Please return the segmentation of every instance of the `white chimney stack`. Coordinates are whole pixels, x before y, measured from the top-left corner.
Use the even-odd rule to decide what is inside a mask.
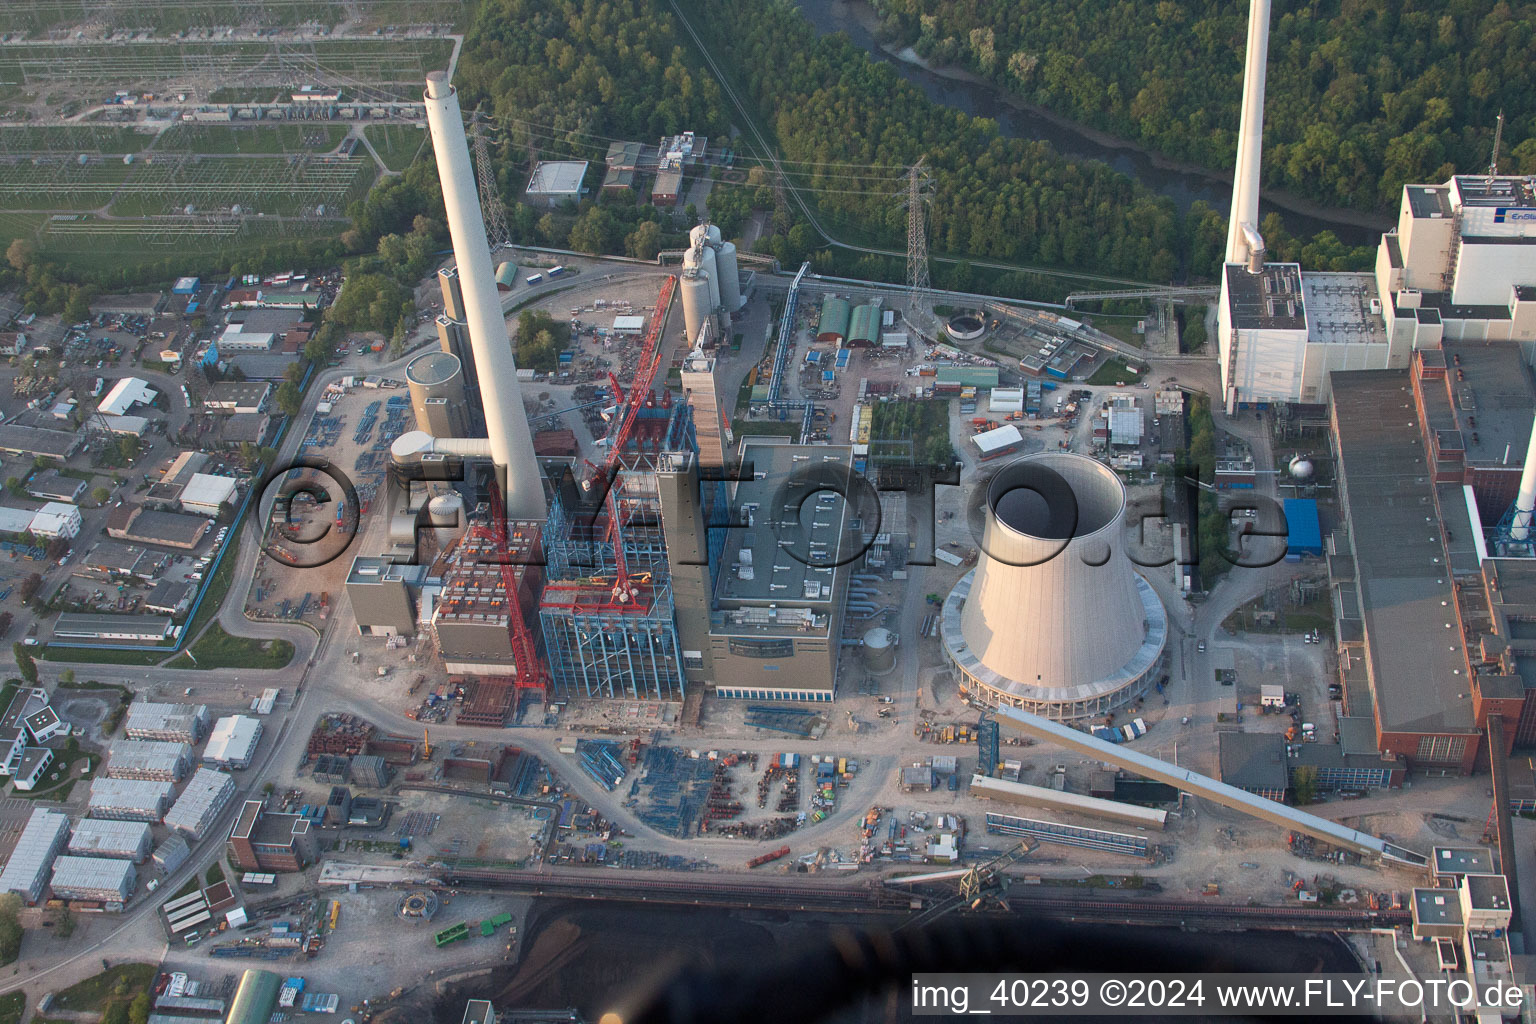
[[[1524,542],[1530,539],[1533,515],[1536,510],[1536,420],[1533,420],[1533,429],[1525,460],[1511,525],[1510,536],[1512,540]]]
[[[548,512],[527,416],[522,404],[511,347],[495,283],[491,259],[457,95],[444,70],[428,73],[424,98],[465,308],[466,324],[481,390],[491,459],[505,480],[505,506],[508,519],[546,519]]]
[[[1251,271],[1256,263],[1262,269],[1263,240],[1258,236],[1260,182],[1267,47],[1271,5],[1270,0],[1250,0],[1250,10],[1242,106],[1226,257],[1226,263],[1248,264]]]

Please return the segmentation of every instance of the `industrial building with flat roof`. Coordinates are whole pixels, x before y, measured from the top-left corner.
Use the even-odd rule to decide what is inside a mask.
[[[249,766],[256,752],[263,730],[262,722],[246,715],[224,716],[216,721],[210,733],[202,758],[203,764],[243,770]]]
[[[161,781],[179,781],[191,766],[192,748],[187,742],[128,739],[119,739],[112,744],[104,774],[109,778]]]
[[[150,702],[140,699],[129,705],[124,728],[125,735],[133,739],[160,740],[196,744],[206,730],[208,714],[206,705]]]
[[[87,809],[90,816],[94,818],[136,821],[160,822],[174,794],[173,784],[163,781],[98,778],[92,781]]]
[[[246,871],[289,872],[300,871],[317,860],[319,852],[317,831],[310,820],[298,814],[266,813],[260,801],[248,800],[242,806],[229,838],[228,845],[230,856],[239,867]]]
[[[709,641],[717,696],[753,700],[831,701],[835,690],[842,618],[852,555],[863,547],[863,538],[852,522],[848,502],[834,490],[809,487],[805,499],[785,508],[780,488],[798,471],[819,474],[843,493],[853,494],[852,448],[845,445],[794,445],[759,443],[749,438],[742,447],[742,466],[751,468],[753,479],[740,479],[731,498],[732,507],[750,511],[752,526],[728,530],[710,618]]]
[[[1284,802],[1290,781],[1287,765],[1286,742],[1282,735],[1275,733],[1222,732],[1218,734],[1220,781],[1268,799]]]
[[[186,550],[194,549],[212,526],[209,518],[179,513],[148,509],[139,504],[124,502],[109,513],[106,526],[107,534],[114,539]]]
[[[68,846],[69,854],[90,857],[125,858],[139,864],[149,856],[152,844],[150,825],[146,822],[84,818],[80,820],[74,827]]]
[[[63,812],[46,808],[36,808],[32,812],[0,876],[0,892],[15,893],[28,904],[36,904],[42,897],[48,876],[55,859],[64,847],[69,835],[69,819]]]
[[[158,643],[170,637],[174,623],[167,616],[69,613],[60,613],[52,633],[56,638],[146,643]]]
[[[1370,716],[1375,720],[1378,748],[1405,760],[1412,767],[1469,773],[1477,760],[1481,736],[1469,693],[1471,668],[1459,616],[1455,567],[1444,536],[1448,530],[1471,542],[1464,501],[1438,505],[1433,481],[1426,475],[1425,457],[1407,371],[1383,370],[1333,375],[1332,434],[1340,501],[1349,525],[1333,537],[1329,564],[1347,712],[1352,716]],[[1462,519],[1453,526],[1439,517],[1459,511]],[[1477,572],[1475,556],[1467,568]]]
[[[200,840],[225,806],[233,799],[236,789],[235,781],[229,774],[208,768],[198,768],[184,788],[181,795],[164,818],[165,825],[188,835],[195,841]]]
[[[582,184],[589,165],[589,161],[542,161],[536,167],[528,182],[526,192],[529,197],[546,199],[551,204],[566,198],[579,199],[583,192]]]
[[[132,861],[123,859],[65,855],[55,859],[49,888],[57,899],[100,901],[108,903],[126,903],[134,890],[137,879],[136,869]]]

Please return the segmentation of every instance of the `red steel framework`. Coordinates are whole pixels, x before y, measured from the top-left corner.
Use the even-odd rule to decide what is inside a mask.
[[[677,277],[670,275],[664,279],[650,324],[644,337],[634,376],[626,393],[611,373],[610,380],[619,407],[617,428],[612,432],[604,464],[600,467],[588,463],[594,472],[585,487],[607,484],[605,500],[608,520],[606,538],[612,547],[615,563],[615,576],[605,598],[594,600],[593,586],[608,587],[608,581],[600,578],[579,582],[552,582],[546,586],[545,606],[600,612],[648,612],[650,603],[639,600],[639,587],[649,585],[649,573],[631,578],[624,553],[617,493],[621,455],[633,429],[639,411],[650,392],[659,364],[659,342],[677,284]],[[551,590],[563,593],[550,595]]]

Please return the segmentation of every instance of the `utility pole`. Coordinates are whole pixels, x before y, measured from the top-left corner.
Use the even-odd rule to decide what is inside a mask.
[[[1502,110],[1498,114],[1488,174],[1490,178],[1496,177],[1498,173],[1498,165],[1504,122],[1504,114]]]
[[[920,330],[929,322],[930,283],[924,212],[929,199],[928,190],[931,179],[920,158],[909,170],[906,200],[908,215],[907,250],[907,280],[908,290],[906,314],[907,321]]]
[[[510,234],[506,221],[505,213],[489,157],[482,116],[477,112],[474,119],[473,152],[479,197],[491,252],[495,253],[510,242]]]

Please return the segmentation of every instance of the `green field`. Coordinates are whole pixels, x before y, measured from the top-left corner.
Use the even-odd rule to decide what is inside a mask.
[[[285,640],[263,640],[229,635],[216,620],[191,647],[191,658],[184,654],[170,661],[166,667],[176,669],[206,669],[232,667],[256,669],[276,669],[285,667],[292,661],[295,651],[293,644]]]
[[[115,154],[138,153],[148,148],[155,136],[154,130],[142,130],[132,127],[100,125],[51,125],[47,126],[0,126],[0,153],[15,156],[39,154]]]
[[[154,147],[156,151],[179,151],[208,154],[288,154],[305,152],[326,153],[338,147],[348,132],[347,126],[318,122],[295,124],[269,125],[218,125],[181,123],[171,127],[160,136]]]
[[[146,988],[155,977],[156,967],[152,964],[139,963],[116,965],[103,972],[82,981],[56,994],[52,1009],[79,1011],[98,1011],[104,1009],[108,1002],[115,999],[130,999],[135,992]]]
[[[418,98],[427,71],[445,67],[452,50],[452,40],[441,38],[408,39],[383,37],[366,39],[324,39],[300,41],[139,41],[111,44],[95,42],[61,45],[30,43],[9,44],[0,50],[0,82],[17,83],[31,89],[41,89],[58,82],[80,85],[94,81],[128,88],[199,75],[249,79],[266,75],[287,80],[296,73],[320,82],[343,80],[367,83],[371,98],[381,95],[404,99]]]
[[[0,1024],[23,1024],[23,1017],[27,1010],[26,995],[21,992],[12,992],[0,998]]]
[[[387,168],[392,171],[402,171],[411,164],[425,146],[428,133],[422,128],[415,125],[385,124],[367,126],[364,130],[365,136]]]
[[[265,27],[294,26],[311,22],[331,26],[356,18],[358,26],[368,28],[426,23],[461,25],[469,8],[464,0],[369,0],[344,4],[338,0],[264,0],[258,7],[245,0],[115,0],[110,4],[54,0],[46,3],[0,3],[0,30],[41,30],[78,23],[88,19],[94,24],[138,29],[150,25],[166,33],[208,26],[255,24]]]
[[[1108,360],[1088,378],[1087,384],[1099,386],[1123,384],[1133,384],[1141,381],[1141,374],[1131,371],[1126,361],[1117,357]]]

